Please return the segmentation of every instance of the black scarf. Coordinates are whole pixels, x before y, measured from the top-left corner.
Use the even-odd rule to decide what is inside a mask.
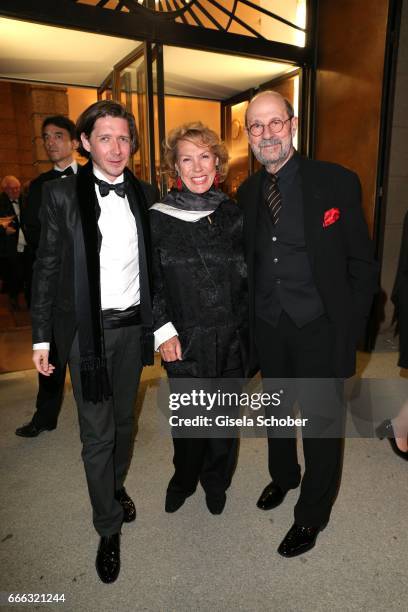
[[[174,189],[171,189],[161,202],[175,208],[191,211],[206,211],[213,212],[223,202],[229,200],[228,196],[220,190],[212,187],[206,192],[202,194],[197,194],[192,192],[184,186],[182,190]]]
[[[107,370],[101,305],[100,266],[99,254],[102,237],[99,230],[98,223],[100,212],[99,204],[96,196],[92,162],[90,162],[78,170],[77,181],[77,191],[80,219],[75,235],[75,298],[78,327],[78,335],[80,355],[80,370],[83,400],[96,403],[109,398],[112,394]],[[143,190],[139,188],[137,198],[144,198]],[[129,175],[125,170],[125,178],[128,189]]]

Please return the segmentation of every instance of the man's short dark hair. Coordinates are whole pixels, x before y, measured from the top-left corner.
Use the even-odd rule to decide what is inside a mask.
[[[72,140],[76,139],[76,130],[75,125],[73,121],[67,117],[63,115],[57,115],[48,117],[43,121],[42,126],[42,135],[48,125],[55,125],[55,126],[66,130],[69,133],[71,141]]]
[[[118,118],[122,118],[126,120],[128,124],[131,141],[131,153],[133,154],[139,149],[139,138],[133,114],[129,113],[123,105],[117,102],[110,100],[103,100],[95,103],[88,107],[80,116],[77,121],[76,128],[77,138],[79,142],[78,152],[83,156],[89,158],[91,154],[84,149],[80,138],[82,133],[89,139],[94,128],[96,121],[100,118],[108,116]]]

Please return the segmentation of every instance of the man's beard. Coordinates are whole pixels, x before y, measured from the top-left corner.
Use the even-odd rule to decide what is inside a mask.
[[[253,148],[253,152],[256,158],[262,165],[267,166],[271,164],[276,164],[284,161],[288,158],[291,151],[292,145],[289,139],[285,147],[281,139],[275,138],[270,138],[268,139],[262,139],[259,144],[256,150]],[[264,157],[262,151],[264,146],[269,146],[271,145],[281,145],[280,149],[278,149],[278,153],[273,157]]]

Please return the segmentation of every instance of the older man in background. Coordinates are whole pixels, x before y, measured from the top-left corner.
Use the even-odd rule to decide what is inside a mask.
[[[19,309],[18,297],[20,292],[24,290],[26,301],[29,305],[29,288],[30,264],[28,257],[27,243],[24,230],[23,209],[20,181],[14,176],[9,175],[4,177],[1,183],[2,192],[0,196],[0,257],[1,275],[5,283],[11,306],[14,310]]]

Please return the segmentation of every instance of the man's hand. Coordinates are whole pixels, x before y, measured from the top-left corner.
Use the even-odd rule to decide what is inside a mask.
[[[163,361],[170,362],[178,360],[182,360],[182,354],[181,345],[178,336],[174,336],[163,343],[159,346],[159,351]]]
[[[54,366],[48,362],[49,350],[45,349],[39,349],[33,351],[33,355],[32,359],[37,370],[41,374],[46,376],[50,376],[53,372],[55,370],[55,366]]]

